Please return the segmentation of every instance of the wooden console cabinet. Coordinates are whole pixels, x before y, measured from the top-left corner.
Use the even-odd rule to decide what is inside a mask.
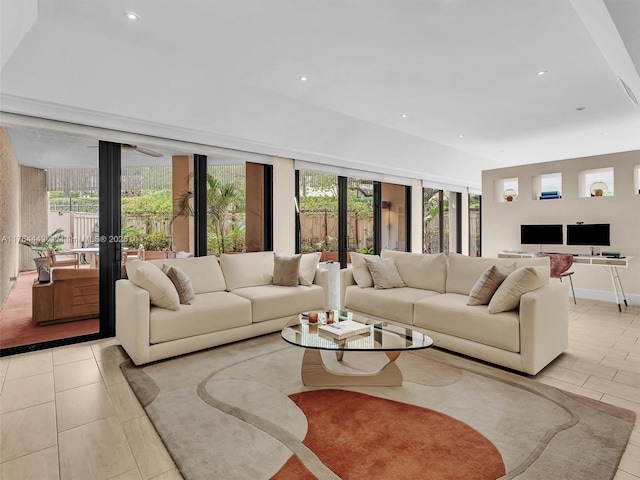
[[[32,303],[32,322],[39,324],[47,324],[99,317],[99,282],[97,269],[81,269],[53,268],[52,273],[52,281],[47,284],[41,284],[34,282],[32,289],[33,296]]]

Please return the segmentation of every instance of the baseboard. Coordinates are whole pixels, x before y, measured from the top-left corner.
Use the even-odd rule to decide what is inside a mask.
[[[588,289],[575,288],[575,293],[577,298],[583,298],[592,300],[607,301],[605,302],[617,303],[616,301],[615,294],[611,291],[590,290]],[[632,294],[626,293],[627,305],[640,305],[640,294]],[[624,304],[622,295],[619,295],[620,304]],[[571,296],[571,292],[569,289],[569,296]]]

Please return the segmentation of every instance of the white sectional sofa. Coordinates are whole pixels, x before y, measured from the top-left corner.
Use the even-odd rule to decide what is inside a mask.
[[[326,269],[318,268],[319,254],[302,255],[300,269],[302,284],[295,286],[273,285],[274,259],[273,251],[239,254],[223,254],[219,260],[214,256],[127,262],[127,278],[116,281],[116,338],[137,366],[142,364],[280,330],[293,317],[304,311],[324,309],[327,304],[328,276]],[[195,297],[187,304],[176,304],[178,294],[171,282],[161,270],[165,265],[177,267],[188,276]]]
[[[341,305],[348,310],[401,325],[408,325],[432,337],[436,346],[529,374],[535,375],[568,347],[568,291],[565,285],[549,282],[549,259],[511,259],[477,258],[456,254],[420,254],[383,250],[381,258],[392,258],[405,287],[377,289],[370,285],[371,281],[365,277],[366,269],[358,255],[352,255],[353,268],[341,270]],[[503,282],[500,296],[516,304],[514,309],[497,313],[489,313],[497,308],[493,305],[467,305],[469,294],[485,271],[495,265],[517,270]],[[521,295],[520,285],[508,280],[524,274],[534,279],[533,289]],[[356,277],[360,277],[360,286],[354,279],[354,271]]]

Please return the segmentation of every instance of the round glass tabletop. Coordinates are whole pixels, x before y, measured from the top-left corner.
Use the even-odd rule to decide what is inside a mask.
[[[430,337],[412,329],[373,319],[351,312],[335,310],[333,314],[334,322],[329,324],[325,322],[327,316],[324,312],[320,313],[318,323],[310,323],[306,313],[302,314],[282,329],[281,335],[284,340],[293,345],[311,349],[345,351],[401,351],[430,348],[434,343]]]

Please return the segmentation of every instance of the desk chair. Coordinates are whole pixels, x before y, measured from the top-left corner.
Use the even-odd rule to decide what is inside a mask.
[[[572,275],[575,273],[569,270],[573,263],[573,256],[569,254],[555,254],[539,253],[533,252],[533,258],[546,257],[550,257],[550,277],[559,279],[562,282],[563,277],[568,277],[570,281],[574,303],[576,305],[576,300],[574,288],[572,281]]]

